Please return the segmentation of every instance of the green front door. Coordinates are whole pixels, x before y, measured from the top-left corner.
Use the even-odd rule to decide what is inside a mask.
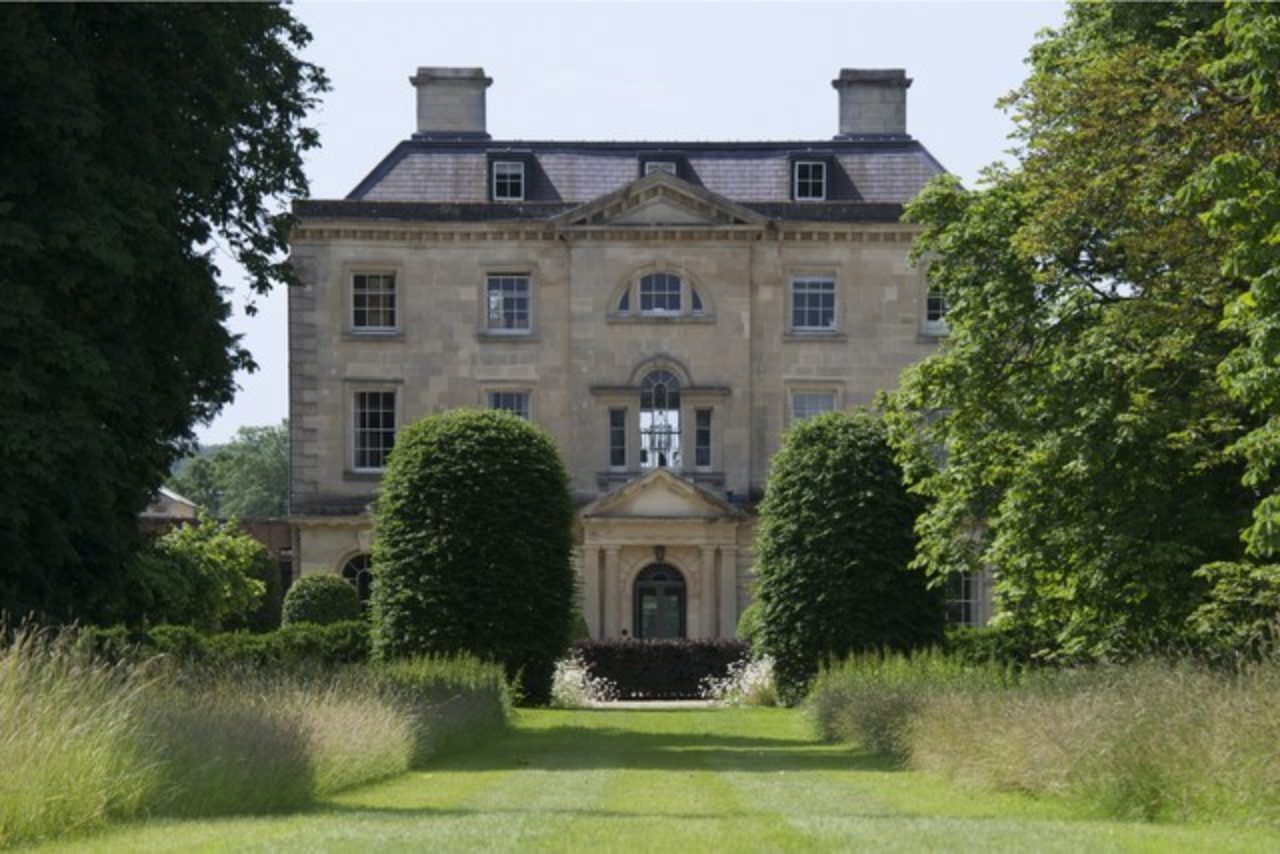
[[[686,631],[686,589],[684,579],[678,570],[666,564],[654,564],[643,570],[637,578],[635,585],[635,636],[639,638],[684,638]]]

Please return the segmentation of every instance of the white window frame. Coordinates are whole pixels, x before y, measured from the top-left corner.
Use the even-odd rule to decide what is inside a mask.
[[[946,621],[948,625],[975,627],[980,625],[979,618],[980,591],[979,586],[979,572],[960,572],[947,576],[946,597]]]
[[[804,334],[829,334],[838,331],[840,306],[838,282],[835,275],[811,274],[809,275],[794,275],[791,279],[788,302],[789,318],[789,327],[792,332]],[[796,325],[796,298],[798,285],[812,285],[821,283],[830,285],[831,301],[831,317],[829,325],[822,326]]]
[[[826,389],[798,388],[790,390],[788,403],[790,423],[794,424],[828,412],[837,411],[839,407],[839,401],[837,393],[833,390]],[[798,398],[809,398],[825,397],[829,399],[831,403],[830,408],[813,411],[805,415],[800,415],[797,406]]]
[[[533,276],[527,272],[495,272],[487,272],[484,279],[483,294],[484,328],[486,333],[492,335],[523,336],[531,335],[533,331],[534,299],[534,289]],[[525,288],[525,297],[526,305],[524,326],[505,326],[507,310],[505,303],[507,295],[503,292],[503,303],[500,309],[503,316],[496,325],[492,311],[491,300],[492,287],[495,281],[518,281],[523,280]]]
[[[485,391],[485,403],[487,409],[507,411],[527,421],[533,422],[533,413],[532,392],[526,388],[492,388]],[[522,400],[523,407],[514,407],[501,405],[503,396]]]
[[[397,270],[388,268],[362,267],[347,271],[347,278],[349,297],[348,327],[354,335],[375,335],[393,333],[399,331],[401,318],[400,293]],[[357,296],[356,281],[358,277],[377,277],[390,279],[390,289],[381,293],[390,293],[390,312],[393,321],[392,325],[358,324],[356,320],[357,306]]]
[[[515,160],[494,160],[491,167],[491,194],[493,201],[524,201],[527,193],[526,172],[526,165],[523,161]],[[508,169],[513,166],[516,171],[506,174],[503,178],[509,178],[513,174],[518,174],[520,185],[520,195],[503,195],[499,193],[498,188],[499,173]]]
[[[820,160],[795,160],[792,167],[793,176],[793,200],[798,201],[825,201],[827,197],[829,172],[828,162]],[[801,178],[800,173],[802,166],[809,167],[821,167],[821,195],[802,195],[800,191]],[[811,184],[813,180],[811,176],[807,181]]]
[[[688,313],[684,307],[692,304],[691,294],[686,300],[685,290],[688,286],[684,277],[678,274],[664,271],[660,271],[643,274],[636,281],[635,290],[636,310],[639,316],[656,317],[664,317],[681,316]],[[676,294],[678,305],[677,309],[643,309],[644,300],[643,283],[646,278],[661,276],[675,279],[677,283]],[[668,297],[671,291],[667,290],[663,295]]]
[[[366,386],[350,388],[349,397],[351,408],[351,416],[349,440],[351,471],[359,473],[379,473],[385,470],[385,459],[394,447],[400,421],[399,411],[400,399],[397,388],[381,386]],[[360,438],[362,432],[381,432],[386,428],[362,428],[360,424],[362,409],[360,405],[361,394],[391,394],[391,446],[384,449],[382,465],[376,466],[359,466],[361,449]],[[384,414],[387,409],[380,409]]]
[[[943,337],[950,333],[946,319],[947,307],[945,293],[939,288],[931,287],[926,290],[925,299],[924,331],[925,335],[935,337]],[[941,301],[942,309],[937,318],[932,317],[933,311],[932,302],[936,295]]]
[[[644,163],[643,170],[644,177],[654,174],[666,174],[674,177],[678,177],[678,165],[676,161],[670,160],[649,160]]]
[[[624,406],[609,406],[607,410],[607,445],[608,465],[609,469],[614,471],[627,470],[629,466],[629,451],[628,442],[630,409]],[[615,462],[613,452],[618,447],[622,452],[622,463]],[[614,440],[616,431],[620,431],[620,444],[616,446]],[[621,420],[620,428],[614,424],[615,415],[619,416]]]

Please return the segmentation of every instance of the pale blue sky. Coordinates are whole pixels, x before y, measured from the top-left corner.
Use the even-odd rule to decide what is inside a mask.
[[[362,4],[300,2],[293,10],[315,36],[306,56],[326,69],[334,88],[312,119],[321,132],[322,148],[309,156],[307,167],[314,198],[342,198],[396,143],[414,131],[415,100],[408,78],[418,66],[481,65],[495,82],[488,91],[488,130],[497,139],[643,139],[688,140],[827,139],[836,133],[837,95],[829,84],[841,67],[904,67],[915,82],[908,93],[908,129],[950,170],[971,184],[981,167],[1004,156],[1011,122],[993,104],[1025,77],[1024,60],[1038,30],[1062,23],[1062,3],[727,3],[575,3]],[[197,430],[202,443],[225,442],[240,426],[276,423],[287,415],[286,298],[281,290],[259,301],[259,314],[245,318],[239,278],[223,260],[237,313],[232,321],[261,367],[257,373],[239,375],[239,396],[213,423]]]

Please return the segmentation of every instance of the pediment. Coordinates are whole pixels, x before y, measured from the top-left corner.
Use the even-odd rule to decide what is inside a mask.
[[[691,226],[760,226],[768,221],[766,217],[707,190],[666,174],[654,174],[637,180],[620,189],[558,216],[552,222],[563,228],[602,226],[642,227]]]
[[[584,518],[612,518],[709,519],[742,516],[742,512],[717,496],[666,470],[657,469],[596,500],[582,509],[581,514]]]

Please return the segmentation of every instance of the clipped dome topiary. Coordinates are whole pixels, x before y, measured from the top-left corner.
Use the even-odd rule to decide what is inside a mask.
[[[507,412],[462,409],[422,419],[399,433],[386,470],[376,508],[374,560],[379,572],[372,598],[374,652],[381,659],[429,653],[468,653],[501,662],[511,678],[519,674],[526,702],[548,702],[554,665],[569,644],[574,591],[571,546],[572,507],[565,469],[552,439],[544,430]]]
[[[914,648],[942,641],[945,611],[940,591],[929,588],[925,573],[909,568],[915,549],[914,524],[923,504],[907,492],[887,442],[883,423],[868,413],[833,412],[802,421],[786,432],[781,450],[772,458],[757,534],[757,599],[759,607],[755,644],[774,659],[779,691],[788,703],[800,700],[822,663],[864,651]]]
[[[282,624],[309,623],[323,625],[339,622],[359,619],[361,610],[357,594],[351,584],[337,575],[306,575],[294,583],[289,589],[283,600]]]

